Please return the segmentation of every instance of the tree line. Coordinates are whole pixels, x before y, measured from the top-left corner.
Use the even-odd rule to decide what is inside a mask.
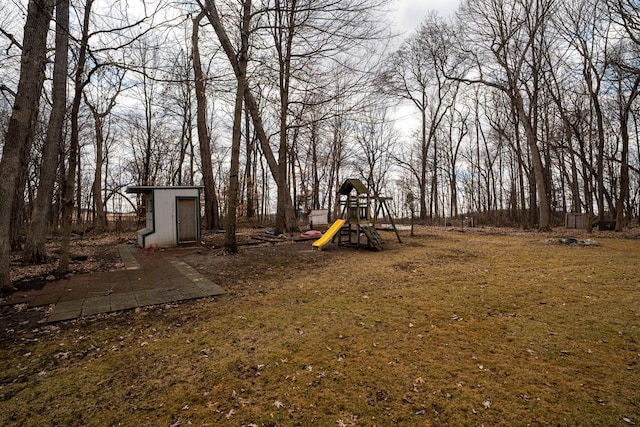
[[[0,167],[0,288],[10,288],[10,251],[20,250],[25,263],[46,260],[45,237],[54,231],[62,233],[62,248],[58,270],[66,272],[73,222],[88,221],[98,230],[107,229],[107,212],[137,210],[137,203],[123,195],[127,185],[203,185],[205,228],[225,230],[227,251],[236,252],[235,228],[239,220],[264,221],[273,216],[275,233],[297,230],[300,214],[318,208],[328,209],[332,218],[338,214],[337,189],[345,178],[360,177],[375,194],[392,196],[396,216],[416,215],[423,222],[444,223],[446,219],[472,216],[479,221],[545,230],[558,223],[565,212],[587,213],[601,221],[614,220],[618,231],[640,215],[640,140],[638,132],[640,69],[640,5],[624,0],[465,0],[451,18],[429,13],[418,28],[403,40],[389,31],[389,2],[382,0],[199,0],[176,3],[167,1],[29,0],[27,5],[12,4],[0,22],[0,116],[2,152]]]

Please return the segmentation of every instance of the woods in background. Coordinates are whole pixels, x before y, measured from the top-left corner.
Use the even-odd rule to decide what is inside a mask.
[[[588,213],[601,221],[614,220],[618,231],[640,215],[640,138],[638,134],[640,70],[640,4],[622,0],[465,0],[450,19],[430,13],[413,33],[402,40],[388,31],[389,2],[382,0],[265,0],[170,2],[106,2],[99,0],[33,0],[7,5],[0,20],[0,139],[0,288],[10,288],[10,250],[23,250],[25,262],[45,260],[44,236],[59,230],[67,240],[73,224],[88,223],[100,230],[108,228],[107,213],[135,211],[137,203],[123,195],[127,185],[204,185],[206,228],[226,228],[228,250],[235,251],[235,224],[242,219],[274,225],[276,233],[297,229],[300,214],[323,207],[336,216],[336,189],[345,178],[360,177],[374,192],[392,196],[395,215],[406,218],[414,211],[423,222],[438,224],[451,217],[470,216],[483,223],[545,230],[560,222],[565,212]],[[68,246],[64,245],[59,270],[64,272]]]

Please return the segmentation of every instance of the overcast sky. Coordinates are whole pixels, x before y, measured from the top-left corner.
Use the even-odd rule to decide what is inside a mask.
[[[461,0],[395,0],[395,6],[397,13],[396,21],[399,30],[404,32],[408,35],[420,24],[429,11],[436,10],[443,16],[447,16],[455,11]]]

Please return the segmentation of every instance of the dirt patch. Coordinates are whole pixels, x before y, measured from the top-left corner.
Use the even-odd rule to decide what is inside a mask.
[[[57,267],[60,251],[60,237],[54,237],[47,239],[46,245],[49,261],[42,264],[26,264],[21,262],[21,253],[15,250],[11,255],[11,274],[15,291],[43,290],[48,283],[73,275],[122,269],[124,265],[118,253],[117,243],[135,243],[135,233],[130,233],[89,233],[82,235],[73,235],[71,243],[71,257],[69,265],[70,271],[62,276],[57,273]],[[25,304],[20,304],[9,306],[0,306],[0,322],[11,335],[25,333],[40,325],[51,310],[51,306],[27,308]],[[6,299],[9,293],[1,293],[0,302]],[[4,338],[0,331],[0,341]]]
[[[303,270],[308,271],[323,265],[331,255],[323,258],[317,256],[318,252],[312,249],[311,242],[302,242],[284,241],[276,244],[265,244],[241,247],[239,253],[230,255],[220,251],[203,249],[180,257],[186,262],[226,290],[230,295],[241,296],[256,292],[264,292],[263,286],[271,279],[275,277],[280,277],[284,280],[293,277]],[[334,251],[340,251],[337,247]]]
[[[117,243],[135,242],[135,233],[122,234],[101,233],[98,234],[72,235],[69,272],[66,274],[80,274],[118,269],[124,267],[117,250]],[[21,253],[16,251],[11,254],[11,275],[14,287],[19,290],[41,289],[47,281],[60,278],[56,270],[60,252],[60,237],[47,239],[46,246],[47,252],[50,258],[47,263],[39,264],[26,264],[21,262]]]

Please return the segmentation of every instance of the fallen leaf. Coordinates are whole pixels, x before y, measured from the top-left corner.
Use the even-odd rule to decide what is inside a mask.
[[[276,400],[275,402],[274,400],[274,406],[279,409],[283,408],[286,405],[280,401]]]

